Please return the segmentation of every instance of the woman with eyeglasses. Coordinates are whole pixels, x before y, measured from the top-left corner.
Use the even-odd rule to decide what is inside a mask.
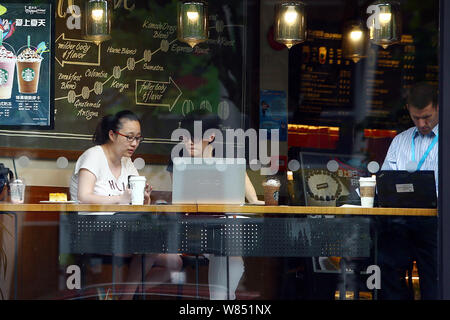
[[[140,123],[138,117],[130,111],[119,111],[116,115],[108,115],[104,117],[98,125],[94,134],[93,139],[95,146],[87,150],[81,155],[76,164],[74,173],[72,177],[70,187],[71,199],[83,203],[108,204],[129,204],[131,197],[130,191],[127,187],[128,183],[128,177],[131,175],[139,175],[131,160],[131,157],[139,145],[142,140]],[[150,194],[147,185],[145,193],[145,198],[144,203],[149,205],[150,199]]]
[[[131,194],[128,188],[128,176],[139,174],[130,158],[136,150],[142,140],[140,120],[133,112],[125,110],[113,115],[104,116],[97,127],[93,137],[94,146],[85,151],[77,161],[70,185],[71,199],[81,203],[98,204],[130,204]],[[180,270],[182,265],[181,258],[175,254],[148,254],[145,261],[146,271],[146,280],[153,285],[167,281],[170,277],[171,272]],[[127,285],[124,289],[123,299],[132,298],[136,290],[141,277],[141,258],[136,256],[131,260]],[[150,204],[150,192],[146,185],[144,204]]]

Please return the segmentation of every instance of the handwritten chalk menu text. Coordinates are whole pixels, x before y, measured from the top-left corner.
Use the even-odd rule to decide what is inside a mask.
[[[50,129],[53,124],[52,103],[53,99],[51,90],[52,78],[51,61],[53,12],[50,4],[13,3],[1,2],[0,8],[0,127],[10,128],[15,127],[30,127],[42,129]]]
[[[65,64],[86,65],[91,65],[100,66],[100,46],[93,43],[89,43],[76,39],[67,39],[63,32],[56,40],[56,60],[63,68]]]
[[[192,110],[204,109],[222,116],[225,127],[240,127],[246,92],[244,49],[247,30],[244,23],[247,12],[246,3],[238,0],[230,1],[221,0],[210,3],[208,16],[209,22],[209,39],[193,48],[177,39],[177,6],[180,1],[129,1],[110,1],[112,14],[111,29],[111,39],[101,42],[94,42],[85,38],[82,30],[77,28],[77,12],[83,17],[85,6],[76,7],[75,14],[69,9],[67,1],[59,1],[56,12],[55,49],[55,129],[52,134],[66,137],[65,149],[82,150],[90,146],[92,133],[102,116],[126,109],[135,112],[142,121],[142,133],[145,138],[139,147],[138,152],[168,156],[174,144],[171,140],[172,131],[178,128],[180,120]]]

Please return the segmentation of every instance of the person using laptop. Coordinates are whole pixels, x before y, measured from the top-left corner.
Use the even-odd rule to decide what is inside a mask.
[[[125,110],[112,115],[104,116],[97,127],[93,137],[94,146],[85,151],[76,162],[75,169],[71,179],[70,188],[71,198],[81,203],[96,204],[129,204],[131,195],[127,186],[129,175],[139,175],[132,161],[131,157],[143,139],[141,132],[141,125],[138,117],[130,111]],[[180,271],[182,265],[181,258],[175,254],[146,254],[145,261],[147,280],[153,283],[159,283],[170,279],[170,271]],[[135,257],[131,260],[125,292],[130,293],[123,296],[124,299],[132,299],[141,278],[141,257]],[[144,203],[150,204],[150,192],[146,186]]]
[[[208,277],[210,297],[211,300],[227,300],[225,299],[236,300],[235,292],[239,284],[239,282],[244,272],[244,262],[242,257],[238,256],[234,256],[228,257],[229,275],[229,290],[227,293],[227,257],[223,256],[218,256],[211,254],[205,254],[205,257],[209,260]],[[217,116],[202,110],[198,110],[188,114],[184,120],[180,123],[180,127],[186,129],[192,134],[184,139],[185,149],[191,157],[198,157],[209,158],[214,156],[212,144],[216,136],[203,137],[203,133],[210,129],[218,129],[220,122]],[[264,201],[258,200],[256,192],[247,174],[245,174],[245,197],[250,204],[264,205]],[[193,126],[195,121],[202,121],[202,141],[194,141]],[[173,163],[171,158],[166,170],[170,173],[172,179],[173,167]]]
[[[410,299],[412,289],[407,288],[405,278],[406,270],[412,270],[412,263],[416,260],[420,281],[421,299],[437,299],[437,221],[436,217],[385,217],[380,225],[379,246],[379,264],[381,271],[381,282],[380,299]],[[439,111],[437,90],[432,86],[426,83],[418,83],[409,90],[406,103],[406,107],[415,126],[397,135],[392,141],[383,164],[382,170],[431,170],[435,171],[436,193],[438,185],[438,157]]]

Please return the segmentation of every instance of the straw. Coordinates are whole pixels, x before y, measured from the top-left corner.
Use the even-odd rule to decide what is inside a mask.
[[[4,45],[3,44],[3,30],[0,30],[0,46]]]
[[[27,45],[29,49],[30,47],[30,35],[28,35],[27,38]]]
[[[109,287],[106,293],[105,299],[103,300],[108,300],[108,296],[110,292],[110,288]]]
[[[18,177],[16,167],[15,160],[14,156],[12,159],[14,169],[14,173],[17,180]]]

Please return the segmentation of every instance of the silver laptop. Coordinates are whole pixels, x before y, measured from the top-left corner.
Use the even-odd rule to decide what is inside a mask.
[[[246,163],[245,159],[223,158],[202,158],[181,157],[173,159],[173,181],[172,204],[244,204],[245,200],[245,175]]]

